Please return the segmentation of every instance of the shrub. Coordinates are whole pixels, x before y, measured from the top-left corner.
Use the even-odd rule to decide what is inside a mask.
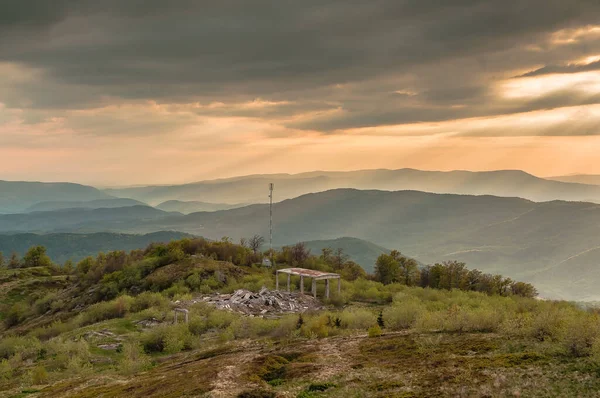
[[[31,376],[30,374],[32,384],[37,385],[46,383],[48,380],[48,374],[45,368],[41,366],[36,366],[31,372]]]
[[[135,342],[126,342],[123,347],[123,357],[119,364],[119,369],[122,374],[129,375],[149,369],[151,366],[151,362],[150,357],[145,354],[141,346]]]
[[[585,315],[581,314],[570,321],[567,324],[564,336],[562,339],[562,344],[570,355],[577,357],[589,356],[592,352],[593,345],[597,340],[600,335],[600,326],[598,318],[596,315]]]
[[[4,321],[5,325],[9,328],[15,326],[19,324],[25,320],[29,314],[29,308],[26,304],[19,302],[11,306],[6,314]]]
[[[124,317],[130,310],[134,299],[129,296],[125,295],[117,298],[117,299],[107,302],[100,302],[89,307],[86,311],[82,313],[82,317],[81,319],[82,325],[87,325],[99,322],[105,320]]]
[[[143,334],[140,338],[144,351],[148,353],[155,352],[175,353],[192,348],[193,342],[192,336],[186,324],[179,324],[177,325],[165,325],[159,326]]]
[[[72,329],[72,325],[68,324],[65,324],[60,321],[55,321],[51,325],[34,329],[31,333],[31,335],[41,340],[48,340]]]
[[[562,332],[564,321],[564,314],[556,308],[549,306],[542,310],[534,316],[529,335],[541,341],[558,339]]]
[[[401,303],[396,301],[392,306],[386,307],[383,311],[383,317],[386,327],[395,330],[409,329],[409,328],[414,327],[417,319],[424,311],[423,305],[419,302],[415,300],[408,300]]]
[[[379,325],[376,324],[376,325],[371,326],[368,330],[368,337],[372,338],[376,337],[380,337],[382,335],[382,331]]]
[[[23,359],[35,359],[38,355],[39,350],[42,348],[40,341],[34,337],[6,337],[1,339],[0,340],[0,358],[8,359],[10,357],[18,353]]]
[[[142,293],[135,297],[131,304],[130,308],[131,312],[136,313],[146,309],[154,307],[163,308],[167,308],[170,303],[168,299],[159,293],[149,292],[148,291]]]
[[[84,367],[88,366],[91,358],[88,343],[84,340],[72,341],[74,340],[64,340],[59,338],[55,338],[47,342],[45,345],[47,352],[47,357],[52,358],[47,367],[51,370],[59,370],[70,369],[73,373],[78,374]]]
[[[13,369],[10,363],[7,359],[2,359],[2,361],[0,361],[0,380],[5,379],[9,379],[12,377],[13,373]]]
[[[377,322],[377,318],[374,313],[365,309],[357,308],[355,309],[346,309],[340,314],[341,326],[344,328],[365,330]]]

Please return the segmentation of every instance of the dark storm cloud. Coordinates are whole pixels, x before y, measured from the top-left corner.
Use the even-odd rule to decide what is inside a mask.
[[[600,70],[600,61],[582,65],[575,64],[561,65],[549,65],[521,75],[517,77],[531,77],[552,74],[576,73]]]
[[[587,55],[591,47],[565,46],[564,52],[530,52],[526,46],[545,46],[549,34],[560,29],[576,28],[600,21],[600,6],[596,0],[457,0],[453,1],[429,0],[331,0],[327,1],[305,0],[254,1],[130,0],[4,0],[0,6],[0,62],[16,63],[37,72],[35,79],[13,82],[0,93],[0,101],[12,107],[42,110],[86,109],[117,101],[153,100],[162,103],[214,102],[241,103],[258,98],[287,104],[264,108],[202,108],[197,113],[282,118],[321,110],[324,114],[311,120],[289,122],[289,126],[322,130],[422,121],[436,121],[509,112],[519,109],[561,105],[556,96],[531,104],[517,104],[510,107],[496,101],[490,90],[495,78],[508,70],[526,70],[540,64],[560,64],[570,61],[562,56]]]

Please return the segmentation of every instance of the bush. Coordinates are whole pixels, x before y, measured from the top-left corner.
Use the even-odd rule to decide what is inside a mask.
[[[0,358],[8,359],[17,353],[21,355],[23,359],[35,359],[37,356],[39,351],[42,347],[40,341],[34,337],[6,337],[1,339],[0,340]]]
[[[372,338],[376,337],[380,337],[382,335],[382,331],[379,325],[377,324],[372,326],[368,329],[368,337]]]
[[[156,352],[175,353],[185,350],[191,349],[193,344],[193,337],[186,324],[180,324],[176,325],[165,325],[159,326],[143,334],[140,339],[145,352],[148,353]]]
[[[6,379],[10,379],[12,377],[13,373],[13,369],[10,363],[7,359],[2,359],[2,361],[0,361],[0,380]]]
[[[365,330],[377,322],[377,316],[371,311],[364,309],[358,308],[353,309],[346,309],[340,314],[341,324],[342,328]]]
[[[19,302],[11,306],[6,315],[4,322],[7,328],[13,327],[19,324],[25,320],[29,314],[29,307],[24,303]]]
[[[164,308],[168,308],[170,304],[169,300],[161,294],[147,291],[142,293],[135,297],[131,303],[130,312],[136,313],[152,307]]]
[[[580,315],[575,318],[570,320],[567,324],[564,336],[562,339],[562,344],[570,355],[577,357],[582,357],[589,356],[592,352],[593,345],[597,340],[600,335],[600,324],[597,315]]]
[[[117,298],[117,299],[107,302],[103,302],[92,305],[86,311],[82,313],[82,317],[81,319],[82,325],[87,325],[99,322],[105,320],[124,317],[130,310],[134,299],[129,296],[125,295]]]
[[[387,327],[393,330],[397,330],[408,329],[414,327],[417,319],[425,310],[422,304],[415,300],[408,300],[404,302],[399,302],[395,301],[393,305],[385,308],[383,311],[383,319],[386,326]]]
[[[79,374],[85,367],[89,366],[91,356],[88,343],[84,340],[75,341],[56,338],[49,341],[45,344],[45,348],[47,351],[47,357],[52,359],[48,363],[49,370],[63,370],[68,369],[75,374]]]
[[[48,340],[59,335],[68,331],[72,330],[73,326],[69,324],[65,324],[60,321],[55,321],[51,325],[34,329],[31,333],[31,335],[41,340]]]
[[[31,380],[32,384],[37,385],[46,383],[48,380],[48,374],[45,368],[41,366],[36,366],[31,372]]]
[[[119,369],[122,374],[129,375],[149,369],[152,366],[150,357],[145,354],[141,346],[136,342],[126,342],[123,347],[123,357],[119,364]]]
[[[558,309],[548,305],[547,308],[543,309],[534,316],[529,335],[541,341],[552,340],[557,340],[562,333],[565,314],[558,310]]]

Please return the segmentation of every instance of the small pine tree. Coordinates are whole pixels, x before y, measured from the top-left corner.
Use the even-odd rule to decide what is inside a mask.
[[[377,323],[379,327],[383,329],[385,326],[383,316],[383,311],[380,311],[380,312],[377,319]]]
[[[296,325],[296,329],[300,329],[303,326],[304,322],[302,315],[303,314],[299,314],[299,317]]]

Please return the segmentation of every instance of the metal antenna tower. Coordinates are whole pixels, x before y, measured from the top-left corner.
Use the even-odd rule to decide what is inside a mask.
[[[274,184],[270,182],[269,186],[269,190],[270,208],[270,219],[269,223],[270,229],[269,241],[271,257],[272,255],[272,212],[273,196]]]

